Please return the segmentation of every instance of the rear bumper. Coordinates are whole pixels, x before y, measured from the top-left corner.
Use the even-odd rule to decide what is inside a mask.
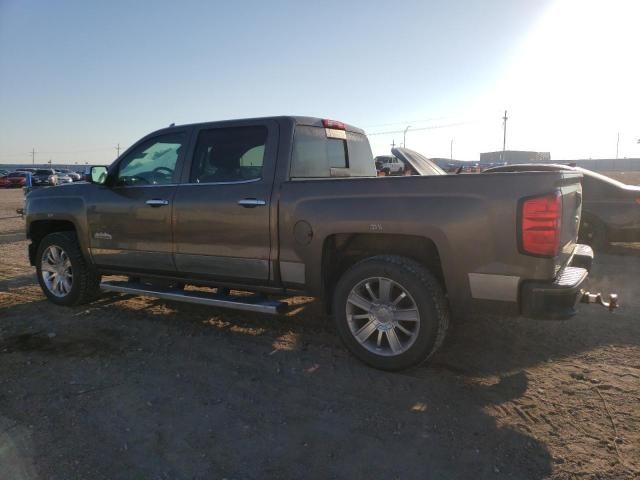
[[[535,318],[560,320],[570,318],[576,314],[576,307],[582,296],[581,288],[589,273],[593,259],[593,251],[588,245],[577,245],[570,263],[559,273],[554,281],[526,281],[521,284],[520,296],[521,302],[521,313],[525,316]]]

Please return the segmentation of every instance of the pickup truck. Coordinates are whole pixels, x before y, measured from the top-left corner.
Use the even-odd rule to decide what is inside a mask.
[[[25,210],[30,263],[36,267],[38,281],[49,300],[58,305],[76,305],[93,300],[100,290],[113,291],[264,313],[281,313],[287,305],[281,298],[299,294],[321,297],[346,347],[361,360],[380,369],[399,370],[429,359],[443,342],[450,320],[483,310],[504,315],[565,319],[575,314],[578,300],[607,303],[580,290],[592,264],[593,250],[576,242],[581,210],[581,174],[568,171],[548,171],[463,175],[377,177],[370,145],[362,130],[337,121],[305,117],[272,117],[175,126],[156,131],[138,141],[108,167],[92,167],[90,182],[35,190],[26,197]],[[106,275],[120,275],[125,281],[101,281]]]

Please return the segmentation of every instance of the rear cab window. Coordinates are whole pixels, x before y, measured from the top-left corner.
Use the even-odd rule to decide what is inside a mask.
[[[376,171],[372,153],[367,139],[364,134],[342,130],[326,129],[322,127],[299,125],[295,128],[290,175],[291,179],[314,178],[349,177],[376,177]]]

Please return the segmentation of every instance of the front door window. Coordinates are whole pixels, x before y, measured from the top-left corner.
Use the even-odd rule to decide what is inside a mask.
[[[156,137],[140,144],[119,163],[116,178],[116,186],[124,186],[165,185],[175,183],[175,169],[184,141],[185,133],[175,133]]]

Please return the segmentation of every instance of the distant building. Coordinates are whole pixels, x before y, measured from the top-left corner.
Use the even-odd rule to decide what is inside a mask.
[[[500,151],[480,153],[480,164],[493,164],[501,162],[505,162],[509,164],[524,163],[547,163],[551,161],[550,152],[523,151],[513,150],[505,150],[503,159],[503,152]]]

